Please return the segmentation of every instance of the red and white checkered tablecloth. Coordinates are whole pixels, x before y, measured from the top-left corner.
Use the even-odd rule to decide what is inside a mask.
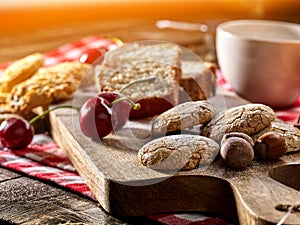
[[[53,140],[48,136],[44,134],[36,134],[31,144],[25,150],[12,151],[5,149],[0,149],[0,165],[6,168],[24,173],[30,177],[46,181],[50,181],[83,195],[95,201],[96,199],[84,181],[76,171],[67,157]],[[108,39],[100,35],[96,35],[83,38],[83,39],[64,45],[50,52],[45,54],[45,66],[48,66],[67,61],[78,61],[83,52],[91,48],[107,47],[112,50],[118,46],[112,39]],[[231,223],[223,218],[216,216],[206,216],[199,212],[193,213],[170,213],[146,216],[147,218],[169,225],[227,225]],[[276,111],[278,117],[290,123],[295,123],[300,113],[300,97],[293,107],[284,110]],[[224,79],[219,72],[217,78],[218,85],[228,90],[231,90],[230,86]],[[9,63],[0,66],[0,74],[7,67]]]

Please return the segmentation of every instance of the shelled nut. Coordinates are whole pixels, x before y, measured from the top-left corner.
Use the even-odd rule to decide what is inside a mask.
[[[255,143],[254,146],[254,150],[255,154],[259,159],[264,160],[273,160],[278,159],[283,156],[287,152],[288,148],[286,141],[284,137],[278,133],[274,132],[267,132],[259,137]]]

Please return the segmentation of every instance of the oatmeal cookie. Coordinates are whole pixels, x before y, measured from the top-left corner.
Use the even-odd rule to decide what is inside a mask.
[[[51,67],[45,68],[41,68],[29,79],[17,85],[13,88],[9,97],[8,103],[10,108],[13,113],[18,113],[25,114],[30,112],[34,108],[38,106],[47,107],[51,104],[67,98],[74,93],[79,83],[82,76],[90,67],[90,65],[77,62],[66,62]]]
[[[182,103],[178,105],[159,115],[154,121],[152,125],[152,131],[153,135],[157,135],[161,134],[175,131],[193,127],[194,125],[204,124],[208,122],[213,118],[217,111],[214,105],[210,104],[207,100],[201,100],[199,101],[193,101]]]
[[[35,53],[18,60],[5,69],[3,73],[0,77],[0,92],[10,92],[13,87],[18,84],[28,79],[42,66],[44,62],[44,58],[42,54],[38,53]]]
[[[142,165],[149,167],[153,169],[162,170],[189,170],[194,169],[200,165],[209,165],[213,161],[219,150],[219,146],[216,142],[211,139],[197,135],[193,135],[186,134],[182,135],[176,135],[166,136],[159,138],[153,140],[147,143],[139,150],[138,154],[138,158]]]
[[[6,104],[8,96],[9,96],[9,93],[4,92],[0,92],[0,104]]]
[[[269,126],[271,122],[275,119],[275,112],[268,106],[261,104],[247,104],[245,105],[237,106],[224,111],[219,112],[202,130],[202,135],[211,138],[219,143],[225,133],[234,132],[241,132],[250,135],[256,133]]]

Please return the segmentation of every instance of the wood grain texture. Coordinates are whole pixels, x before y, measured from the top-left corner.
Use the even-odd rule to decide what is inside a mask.
[[[217,213],[226,217],[243,225],[256,224],[276,224],[285,213],[275,210],[277,204],[292,204],[298,195],[295,185],[300,169],[297,165],[294,173],[288,172],[281,172],[271,178],[268,173],[278,167],[293,164],[299,165],[300,159],[299,153],[287,155],[280,160],[272,162],[265,162],[255,161],[246,169],[238,171],[229,169],[225,167],[222,160],[218,159],[211,165],[193,170],[169,174],[143,167],[137,162],[137,151],[141,145],[149,140],[149,125],[143,121],[130,121],[118,134],[112,134],[98,141],[92,141],[81,133],[78,123],[78,113],[63,109],[52,113],[50,117],[53,137],[67,154],[80,174],[94,193],[98,201],[106,211],[119,215],[142,215],[165,212],[188,211],[200,211]],[[229,107],[247,103],[233,96],[218,96],[212,101],[221,103],[220,108]],[[300,222],[300,213],[294,213],[286,220],[286,224],[296,224]],[[285,174],[290,174],[290,178],[284,178]],[[283,184],[293,183],[287,186]],[[82,100],[89,95],[85,95]]]
[[[11,172],[11,171],[0,168],[0,182],[4,182],[8,180],[17,178],[21,176],[22,175],[19,175],[16,173]]]
[[[144,217],[114,217],[104,212],[102,208],[97,203],[79,195],[68,191],[62,188],[52,184],[42,182],[38,180],[32,179],[2,168],[0,168],[0,224],[11,224],[30,225],[34,224],[45,225],[49,225],[68,224],[75,223],[84,225],[85,224],[91,225],[92,224],[135,225],[140,224],[154,225],[157,224],[155,221],[149,220]]]

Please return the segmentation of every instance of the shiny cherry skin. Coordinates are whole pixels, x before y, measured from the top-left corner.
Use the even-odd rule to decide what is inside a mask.
[[[113,129],[112,124],[112,110],[108,107],[109,103],[106,99],[99,97],[93,97],[89,99],[82,105],[82,106],[79,113],[79,121],[81,130],[86,136],[96,140],[104,137],[111,133]]]
[[[105,52],[109,51],[105,48],[104,47],[96,49],[89,49],[82,54],[79,59],[80,62],[83,63],[92,64],[94,63],[99,64],[103,61],[103,57],[105,53]]]
[[[13,150],[22,149],[26,148],[31,142],[33,138],[34,134],[34,130],[30,123],[26,120],[25,119],[12,117],[7,119],[1,123],[0,128],[0,142],[2,146]]]
[[[128,120],[130,112],[132,108],[131,104],[126,100],[122,100],[122,101],[114,103],[111,108],[114,113],[113,112],[112,122],[113,128],[115,131],[118,130],[123,127]],[[101,92],[98,96],[103,98],[107,100],[110,104],[111,103],[117,99],[124,98],[125,98],[125,96],[119,93],[113,92]]]

